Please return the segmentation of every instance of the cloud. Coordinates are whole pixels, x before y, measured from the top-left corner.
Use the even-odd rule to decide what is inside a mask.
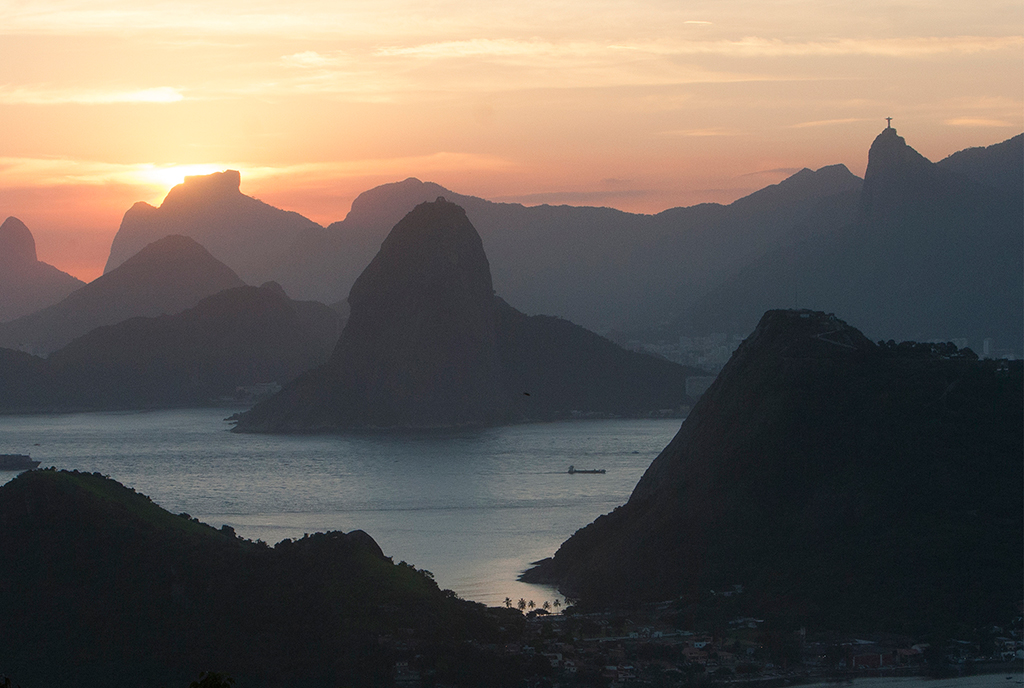
[[[572,55],[581,56],[598,54],[608,49],[606,45],[583,42],[560,44],[538,40],[528,41],[509,39],[471,39],[467,40],[436,42],[417,45],[384,47],[377,50],[375,55],[388,57],[405,56],[431,58],[435,59],[489,56],[503,57],[512,56],[563,56]]]
[[[320,68],[338,64],[338,59],[318,53],[314,51],[307,51],[285,56],[281,58],[282,63],[288,66],[306,68]]]
[[[887,39],[873,39],[851,38],[822,41],[792,41],[751,36],[736,40],[698,41],[683,41],[668,43],[635,44],[623,47],[653,54],[672,55],[716,55],[741,58],[811,56],[864,56],[918,58],[948,54],[952,55],[975,54],[1000,51],[1019,51],[1024,45],[1024,36],[998,36],[907,37]]]
[[[120,90],[50,89],[39,87],[22,87],[0,86],[0,103],[9,104],[49,105],[66,104],[100,105],[122,103],[143,103],[160,104],[180,102],[185,98],[179,90],[171,87],[160,87],[132,90]]]
[[[995,119],[971,117],[961,117],[945,120],[944,124],[951,126],[964,127],[1014,127],[1014,124],[1006,121]]]
[[[746,133],[738,130],[734,130],[718,128],[706,128],[702,129],[668,130],[656,133],[656,136],[669,137],[714,137],[737,136],[743,135]]]
[[[628,198],[643,198],[659,192],[647,189],[624,189],[613,191],[559,191],[501,196],[491,199],[497,202],[516,203],[527,205],[550,204],[596,205],[605,202],[609,203]]]
[[[264,165],[235,161],[190,162],[182,163],[142,163],[122,164],[91,160],[51,158],[0,157],[0,185],[11,188],[80,185],[124,184],[138,186],[167,186],[167,179],[178,179],[187,174],[202,174],[225,169],[240,170],[243,181],[269,178],[316,179],[326,180],[374,175],[410,176],[455,171],[490,171],[507,169],[514,164],[499,156],[441,151],[424,155],[288,165]]]
[[[799,172],[804,168],[785,167],[783,168],[776,168],[747,173],[738,176],[737,179],[751,177],[784,175],[787,177]]]
[[[822,120],[803,122],[791,125],[789,128],[803,128],[829,126],[843,124],[866,121],[868,121],[868,118],[844,118],[840,119],[836,119]]]

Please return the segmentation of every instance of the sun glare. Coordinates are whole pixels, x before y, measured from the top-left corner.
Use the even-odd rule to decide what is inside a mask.
[[[225,170],[223,166],[212,164],[194,164],[190,165],[170,165],[164,166],[152,165],[137,171],[134,175],[141,184],[158,188],[162,193],[166,193],[173,187],[184,182],[185,177],[196,175],[205,175]]]

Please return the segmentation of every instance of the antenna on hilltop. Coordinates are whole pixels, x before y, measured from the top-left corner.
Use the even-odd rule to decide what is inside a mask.
[[[891,129],[891,122],[893,118],[892,117],[888,117],[886,118],[887,124],[887,129]]]

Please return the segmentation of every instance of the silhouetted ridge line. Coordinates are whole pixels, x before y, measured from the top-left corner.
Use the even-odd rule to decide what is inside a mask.
[[[351,313],[330,363],[301,377],[278,394],[239,417],[238,431],[286,432],[365,428],[432,428],[486,425],[569,416],[574,410],[626,415],[680,407],[686,402],[685,377],[694,372],[672,363],[627,351],[570,323],[539,316],[529,318],[494,297],[488,261],[480,238],[462,207],[441,198],[418,205],[394,226],[374,259],[353,285],[349,299]]]
[[[978,361],[973,352],[947,344],[869,342],[859,331],[829,314],[810,311],[769,311],[744,342],[637,485],[627,504],[577,532],[553,556],[523,576],[526,581],[556,583],[565,594],[581,598],[585,606],[670,599],[699,600],[706,591],[742,583],[746,611],[833,630],[928,632],[962,623],[974,627],[1011,617],[1022,592],[1022,463],[1024,428],[1024,377],[1021,362]]]

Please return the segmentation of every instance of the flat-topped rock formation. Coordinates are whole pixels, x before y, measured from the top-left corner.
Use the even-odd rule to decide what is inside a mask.
[[[281,210],[240,192],[241,175],[235,169],[217,173],[185,177],[185,181],[171,189],[159,208],[140,201],[127,211],[115,236],[104,272],[109,273],[147,245],[169,235],[188,236],[202,245],[215,257],[229,266],[247,283],[258,284],[275,279],[274,266],[303,231],[320,228],[317,224],[295,212]]]

